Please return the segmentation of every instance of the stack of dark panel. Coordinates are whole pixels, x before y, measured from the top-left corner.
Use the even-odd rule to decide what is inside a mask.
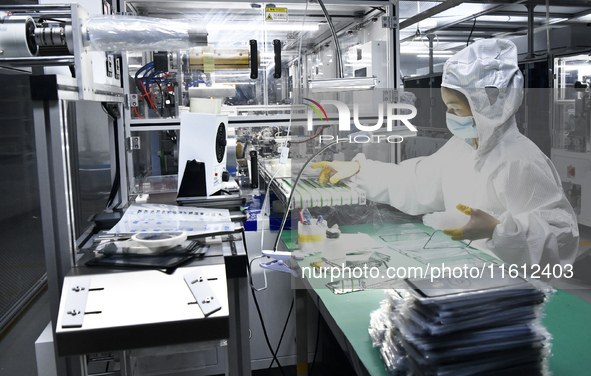
[[[448,279],[407,281],[408,289],[388,290],[388,299],[382,305],[381,309],[373,313],[370,331],[374,344],[379,347],[387,369],[394,375],[432,376],[507,375],[545,375],[547,371],[547,358],[550,352],[550,336],[541,323],[543,304],[554,291],[543,283],[525,281],[520,278],[491,279]]]

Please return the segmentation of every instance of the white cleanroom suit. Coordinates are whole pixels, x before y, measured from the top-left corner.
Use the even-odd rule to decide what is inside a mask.
[[[444,65],[442,86],[459,91],[467,97],[478,132],[478,139],[464,140],[454,135],[439,151],[430,156],[407,160],[397,165],[368,160],[361,154],[355,158],[360,164],[359,173],[352,178],[366,191],[368,199],[389,204],[409,214],[420,214],[455,209],[459,203],[485,211],[499,220],[490,239],[478,241],[473,244],[491,251],[505,263],[535,265],[573,264],[578,250],[578,228],[575,214],[564,194],[560,179],[552,163],[535,144],[518,131],[514,115],[519,108],[523,97],[523,77],[518,68],[516,48],[512,42],[499,39],[488,39],[476,42],[450,58]]]

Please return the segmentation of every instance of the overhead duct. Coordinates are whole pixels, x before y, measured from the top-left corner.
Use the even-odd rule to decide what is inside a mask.
[[[526,2],[528,0],[517,0],[507,3],[494,5],[492,4],[486,9],[474,14],[470,14],[455,20],[428,30],[423,30],[422,33],[435,33],[475,18],[489,14],[503,9],[510,6]],[[433,7],[410,18],[404,21],[400,22],[400,28],[401,30],[424,20],[437,15],[447,10],[470,1],[450,0]],[[412,35],[400,40],[404,42],[414,39],[414,35]]]
[[[591,27],[583,25],[571,25],[567,26],[550,28],[550,50],[555,53],[560,52],[565,52],[587,50],[588,46],[589,33],[591,32]],[[547,51],[547,37],[545,28],[541,28],[533,32],[533,44],[532,51],[534,55],[545,55]],[[519,56],[527,57],[529,52],[528,45],[529,35],[526,35],[511,39],[517,47]]]
[[[429,18],[463,3],[468,2],[468,0],[448,0],[424,11],[418,14],[399,23],[399,28],[401,30],[417,23]]]

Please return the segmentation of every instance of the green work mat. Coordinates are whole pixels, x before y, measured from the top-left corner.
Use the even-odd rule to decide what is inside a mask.
[[[554,376],[575,376],[591,374],[591,304],[565,291],[558,290],[545,306],[545,315],[543,323],[552,335],[552,354],[549,359],[550,369]],[[381,302],[385,297],[384,291],[379,289],[373,289],[340,295],[336,295],[327,288],[317,288],[323,285],[320,281],[312,281],[316,292],[368,371],[372,375],[387,375],[384,365],[377,348],[373,348],[368,331],[370,317],[370,313],[379,308]],[[365,224],[361,225],[343,226],[341,229],[343,233],[365,233],[378,240],[376,232],[388,224]],[[297,231],[284,231],[281,238],[288,248],[292,250],[297,249]],[[301,266],[308,266],[311,261],[322,260],[318,254],[297,262]],[[434,231],[422,224],[414,223],[416,227],[427,232]],[[483,253],[483,258],[491,257]]]

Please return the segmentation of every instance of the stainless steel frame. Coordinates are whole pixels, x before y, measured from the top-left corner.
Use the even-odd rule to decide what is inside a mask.
[[[23,72],[23,68],[29,67],[31,73],[31,95],[33,102],[33,115],[35,126],[35,138],[41,206],[41,214],[50,307],[54,333],[63,281],[64,277],[76,263],[77,242],[75,225],[74,178],[72,164],[71,136],[68,127],[71,120],[67,105],[69,101],[123,102],[123,90],[118,86],[98,84],[94,83],[91,56],[82,46],[82,38],[78,28],[73,28],[74,55],[21,58],[0,58],[0,66]],[[72,24],[79,25],[89,14],[77,4],[67,5],[41,5],[1,6],[2,10],[11,11],[38,17],[42,14],[48,17],[70,18]],[[58,375],[82,375],[85,367],[80,358],[58,358],[56,363]],[[45,75],[43,66],[66,66],[74,64],[77,78],[56,75]]]
[[[67,122],[66,100],[78,100],[78,86],[58,84],[63,79],[59,76],[40,76],[48,78],[54,77],[56,82],[56,90],[45,98],[38,98],[34,103],[34,117],[38,170],[40,190],[42,222],[51,316],[54,333],[62,287],[64,277],[76,263],[76,254],[77,250],[74,225],[74,207],[72,187],[72,175],[71,160]],[[82,374],[81,362],[74,359],[57,359],[58,374],[77,375]],[[101,99],[113,102],[122,102],[122,95],[114,96],[106,96],[100,95]]]

